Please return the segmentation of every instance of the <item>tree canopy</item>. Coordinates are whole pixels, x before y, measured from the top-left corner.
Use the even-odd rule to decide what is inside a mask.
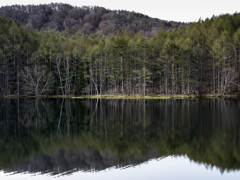
[[[165,29],[176,28],[187,25],[186,23],[182,23],[178,22],[160,20],[155,18],[151,18],[145,15],[138,13],[125,11],[121,10],[117,11],[118,10],[113,11],[102,7],[96,7],[98,6],[90,7],[85,6],[83,7],[74,7],[70,5],[66,4],[56,3],[51,4],[19,6],[21,5],[8,6],[0,7],[0,16],[3,16],[14,19],[23,23],[29,27],[40,30],[53,30],[62,31],[66,30],[72,33],[76,32],[80,30],[88,34],[95,33],[103,35],[109,35],[114,34],[121,29],[125,31],[130,30],[134,32],[141,32],[150,37],[156,34],[159,29]]]
[[[0,39],[0,91],[1,95],[105,95],[112,94],[135,95],[171,95],[182,94],[186,95],[221,94],[221,95],[239,93],[240,85],[240,14],[236,13],[232,15],[227,14],[218,17],[214,17],[185,26],[179,27],[178,29],[160,30],[156,35],[151,38],[147,38],[144,33],[130,31],[121,29],[107,37],[97,33],[87,34],[82,31],[72,33],[67,30],[59,32],[54,30],[40,31],[34,30],[14,20],[11,20],[4,17],[0,17],[0,30],[1,34]]]

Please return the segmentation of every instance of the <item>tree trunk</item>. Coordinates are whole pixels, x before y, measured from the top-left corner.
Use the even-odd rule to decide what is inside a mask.
[[[122,94],[124,94],[124,81],[123,77],[124,79],[123,70],[123,58],[121,55],[120,59],[121,63],[121,76],[122,79],[121,82],[122,80],[121,85]]]

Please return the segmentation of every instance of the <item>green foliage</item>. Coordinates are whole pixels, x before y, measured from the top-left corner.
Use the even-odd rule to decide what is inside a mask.
[[[38,32],[26,27],[19,23],[4,17],[0,18],[0,30],[1,34],[0,39],[1,44],[0,53],[0,95],[23,95],[30,94],[36,90],[30,89],[26,93],[25,80],[21,75],[25,69],[40,69],[44,67],[45,76],[51,75],[53,80],[50,86],[47,82],[47,78],[42,78],[38,81],[46,85],[46,90],[42,95],[105,95],[109,94],[114,95],[169,95],[173,96],[178,94],[186,95],[238,93],[240,80],[240,45],[239,14],[225,15],[190,24],[188,27],[180,27],[177,29],[171,29],[167,31],[159,31],[153,38],[147,39],[143,33],[135,33],[128,31],[118,30],[117,34],[111,34],[111,36],[102,36],[98,34],[86,34],[81,31],[74,33],[67,31],[58,32],[54,30]],[[69,10],[70,6],[63,7],[64,11]],[[102,9],[96,9],[102,13]],[[30,87],[36,87],[36,85],[30,85]]]

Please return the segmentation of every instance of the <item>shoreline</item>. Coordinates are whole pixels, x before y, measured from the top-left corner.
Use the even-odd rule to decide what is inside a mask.
[[[225,98],[240,99],[239,95],[234,94],[230,95],[211,94],[206,94],[204,95],[165,95],[147,96],[143,96],[135,95],[131,96],[121,95],[94,95],[78,96],[68,95],[70,96],[62,95],[55,95],[47,96],[49,95],[33,96],[17,96],[13,95],[7,96],[0,96],[0,98],[15,99],[21,98],[19,99],[28,98],[50,98],[48,99],[54,98],[52,99],[59,98],[80,99],[184,99],[203,98]]]

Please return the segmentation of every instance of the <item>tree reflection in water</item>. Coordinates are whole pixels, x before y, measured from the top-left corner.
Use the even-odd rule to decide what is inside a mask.
[[[80,170],[86,171],[93,170],[97,171],[112,167],[134,166],[146,161],[172,155],[186,155],[192,160],[196,162],[203,163],[207,166],[216,166],[220,171],[240,170],[240,102],[234,100],[212,99],[164,100],[105,100],[101,99],[97,100],[93,99],[78,100],[64,99],[0,99],[0,168],[6,172],[40,172],[44,173],[48,172],[55,174]]]

